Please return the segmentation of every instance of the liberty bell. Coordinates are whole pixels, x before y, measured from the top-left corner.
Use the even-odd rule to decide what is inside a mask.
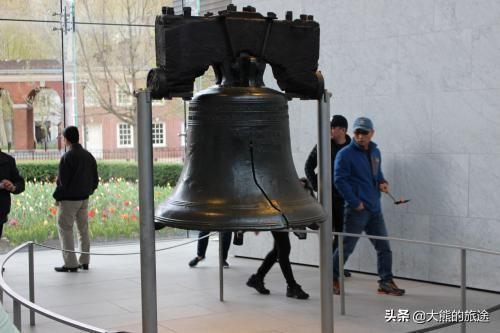
[[[292,160],[287,101],[292,98],[317,99],[323,94],[323,82],[317,68],[319,52],[319,24],[310,16],[301,16],[300,20],[293,20],[289,11],[286,20],[277,20],[275,14],[261,15],[251,6],[238,13],[235,6],[231,5],[215,17],[209,13],[203,17],[190,16],[190,8],[184,8],[184,15],[174,15],[172,8],[163,8],[163,14],[156,19],[156,51],[157,67],[148,73],[148,86],[153,98],[181,97],[191,99],[189,106],[186,160],[179,180],[171,196],[156,208],[155,224],[187,229],[221,231],[238,230],[268,230],[304,226],[325,221],[327,217],[322,207],[301,185]],[[216,85],[192,96],[194,79],[205,72],[210,65],[216,74]],[[270,64],[280,87],[285,93],[264,87],[263,76],[266,64]]]

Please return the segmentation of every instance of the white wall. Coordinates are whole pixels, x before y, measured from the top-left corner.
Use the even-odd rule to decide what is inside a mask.
[[[376,129],[375,139],[383,154],[383,167],[394,195],[412,198],[407,206],[393,206],[387,198],[383,199],[386,222],[391,236],[500,250],[500,100],[500,0],[288,0],[235,0],[237,8],[250,4],[262,13],[273,11],[283,20],[286,10],[292,10],[296,18],[300,13],[312,14],[321,25],[321,48],[320,67],[326,79],[326,87],[333,93],[332,112],[345,115],[351,123],[357,116],[367,116],[373,119]],[[459,283],[459,251],[393,243],[395,275],[455,284]],[[314,102],[291,102],[290,118],[294,159],[299,174],[303,175],[303,166],[308,153],[316,140],[316,107]],[[488,255],[469,254],[468,259],[468,280],[470,286],[500,291],[500,258]],[[352,269],[376,272],[375,255],[369,241],[361,240],[349,263]],[[292,254],[304,262],[317,263],[317,258],[311,249],[316,246],[310,238],[308,244],[292,249]],[[247,241],[246,247],[236,250],[243,254],[251,254],[257,244],[271,240],[262,238]]]

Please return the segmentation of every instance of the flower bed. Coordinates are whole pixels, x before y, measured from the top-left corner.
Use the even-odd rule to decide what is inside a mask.
[[[101,241],[138,238],[139,232],[138,183],[123,180],[119,178],[105,183],[101,183],[96,191],[89,199],[89,222],[91,239]],[[19,195],[12,196],[12,207],[8,222],[4,226],[4,235],[10,242],[11,247],[30,240],[40,243],[58,239],[57,224],[57,209],[52,194],[55,188],[55,183],[40,181],[35,180],[31,182],[26,182],[26,191]],[[154,188],[155,204],[163,201],[173,191],[170,186]],[[164,235],[176,231],[165,227],[160,233]]]

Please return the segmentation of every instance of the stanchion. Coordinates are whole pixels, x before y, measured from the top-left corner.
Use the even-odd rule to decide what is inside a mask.
[[[344,270],[344,245],[343,247],[344,240],[342,235],[338,235],[339,239],[338,243],[339,257],[339,277],[340,297],[341,315],[345,315],[345,299]]]
[[[224,263],[223,252],[223,234],[224,233],[220,232],[218,233],[219,237],[219,289],[220,293],[219,297],[221,302],[225,301],[224,300],[224,295],[223,274],[223,267]]]
[[[333,283],[332,242],[332,200],[331,153],[330,102],[331,94],[325,89],[323,96],[318,102],[318,171],[319,184],[318,189],[319,199],[325,210],[327,215],[327,220],[321,224],[320,231],[320,271],[321,293],[321,333],[334,333],[333,318]]]
[[[29,298],[30,302],[35,303],[35,296],[34,275],[34,253],[33,249],[34,245],[31,241],[28,246],[29,260],[29,268],[28,266],[29,274]],[[31,326],[35,326],[35,311],[32,309],[30,309],[30,324]]]
[[[466,310],[466,251],[465,249],[461,249],[461,309],[464,314]],[[466,323],[464,320],[461,324],[461,333],[465,333],[466,331]]]
[[[155,237],[154,232],[154,203],[153,174],[152,133],[152,108],[150,90],[141,90],[136,92],[137,104],[138,141],[139,173],[139,192],[140,226],[141,289],[142,309],[142,333],[157,333],[157,302],[156,279]]]

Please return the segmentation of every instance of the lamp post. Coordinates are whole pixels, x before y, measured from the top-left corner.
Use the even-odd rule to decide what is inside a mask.
[[[85,95],[85,91],[87,83],[87,81],[83,81],[81,82],[82,88],[82,103],[83,123],[83,128],[84,138],[83,145],[86,150],[87,147],[87,136],[86,117]]]

